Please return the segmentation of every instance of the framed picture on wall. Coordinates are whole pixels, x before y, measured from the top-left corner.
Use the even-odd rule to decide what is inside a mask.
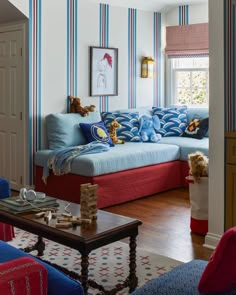
[[[91,45],[90,50],[90,96],[114,96],[118,95],[118,48],[93,47]]]

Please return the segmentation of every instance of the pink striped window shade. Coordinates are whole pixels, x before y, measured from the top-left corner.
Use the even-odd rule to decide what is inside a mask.
[[[200,24],[196,24],[177,26],[172,26],[166,27],[166,47],[165,51],[168,56],[194,55],[207,55],[209,52],[208,24],[209,23],[202,23]]]

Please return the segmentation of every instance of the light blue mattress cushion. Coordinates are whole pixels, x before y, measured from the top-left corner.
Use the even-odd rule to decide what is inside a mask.
[[[176,145],[180,147],[180,160],[185,161],[189,160],[188,159],[188,154],[198,151],[202,152],[204,155],[208,156],[209,142],[209,138],[207,137],[205,137],[202,139],[201,140],[192,138],[180,137],[176,136],[178,137],[165,137],[161,138],[160,143],[163,144],[171,144]]]
[[[111,147],[109,151],[104,153],[93,154],[89,154],[76,157],[73,161],[71,167],[71,173],[86,176],[95,176],[102,175],[135,168],[168,162],[178,160],[180,156],[180,150],[177,145],[173,145],[154,143],[138,143],[127,142],[124,144],[114,146],[116,147]],[[50,150],[43,150],[37,152],[35,156],[35,164],[38,166],[44,166],[50,153]]]
[[[47,135],[48,145],[49,149],[55,149],[72,146],[81,145],[87,143],[86,139],[81,130],[78,123],[93,123],[101,121],[101,117],[99,112],[90,112],[88,116],[83,117],[79,114],[75,113],[61,114],[62,113],[51,114],[46,117],[46,123]]]

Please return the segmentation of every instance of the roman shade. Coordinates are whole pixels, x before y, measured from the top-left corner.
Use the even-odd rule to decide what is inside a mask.
[[[176,26],[172,26],[166,27],[166,47],[165,51],[168,56],[205,55],[208,55],[209,51],[208,25],[208,23],[202,23],[200,24],[196,24]]]

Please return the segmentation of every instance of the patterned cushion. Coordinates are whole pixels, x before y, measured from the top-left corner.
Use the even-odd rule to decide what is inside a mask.
[[[114,146],[114,145],[104,124],[101,120],[100,122],[92,123],[81,123],[79,124],[82,131],[86,138],[88,142],[97,141],[110,144],[110,146]]]
[[[188,137],[198,139],[202,139],[207,134],[209,123],[209,118],[200,119],[199,117],[194,117],[190,122],[189,124],[182,135],[184,137]]]
[[[153,115],[157,115],[159,117],[161,125],[161,129],[160,129],[156,132],[160,133],[163,137],[170,136],[180,136],[185,130],[187,126],[187,108],[185,107],[162,108],[158,107],[153,107]]]
[[[142,142],[141,138],[139,134],[139,114],[136,112],[127,112],[123,113],[115,112],[102,112],[102,118],[108,131],[109,131],[110,125],[115,118],[122,127],[118,129],[117,130],[117,135],[118,139],[122,139],[125,141],[138,142]]]

